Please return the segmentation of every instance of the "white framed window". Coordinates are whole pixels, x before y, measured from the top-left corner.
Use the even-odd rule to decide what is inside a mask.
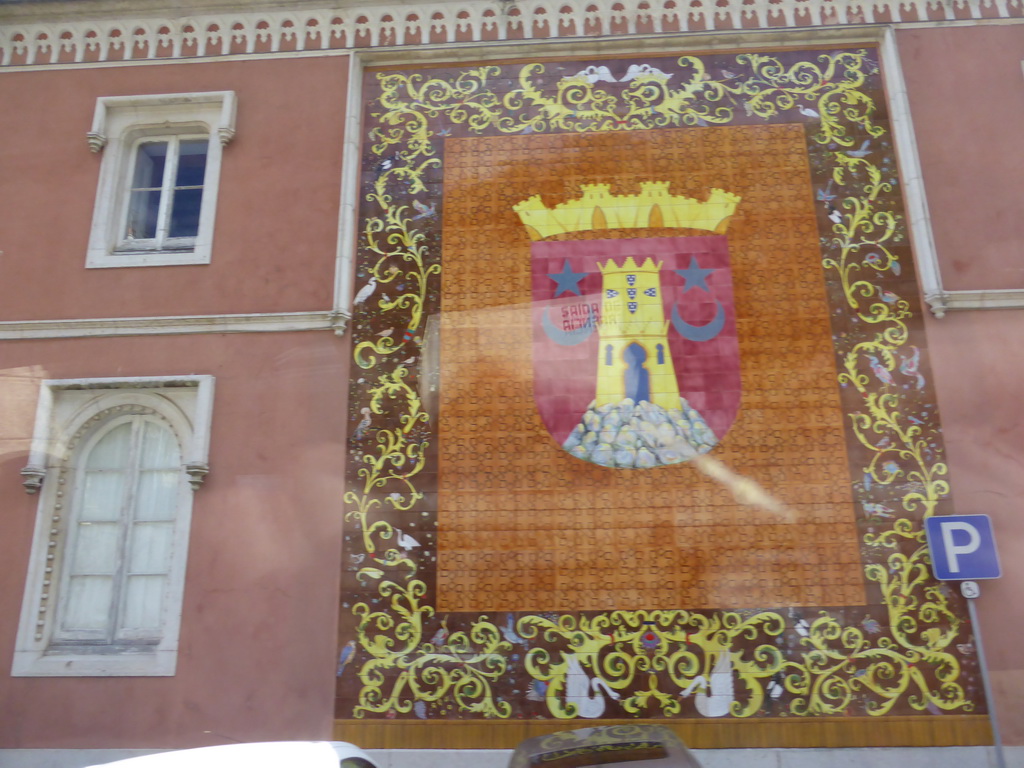
[[[99,98],[88,140],[92,152],[103,152],[87,257],[87,267],[120,267],[210,263],[222,150],[235,134],[236,99],[233,91]]]
[[[206,375],[164,378],[46,380],[42,385],[29,464],[22,471],[27,491],[39,493],[36,525],[12,671],[13,676],[118,676],[171,675],[175,673],[193,494],[208,472],[209,431],[212,412],[213,378]]]
[[[119,218],[117,252],[148,250],[153,251],[194,250],[199,228],[209,141],[205,135],[143,137],[137,141],[131,153],[132,166],[129,187],[123,201],[125,212]]]

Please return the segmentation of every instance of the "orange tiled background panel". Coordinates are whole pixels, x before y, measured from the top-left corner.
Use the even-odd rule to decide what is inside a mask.
[[[446,142],[442,301],[440,335],[438,599],[440,611],[513,611],[851,605],[865,602],[827,300],[821,271],[817,221],[801,125],[773,125],[637,132],[450,139]],[[534,403],[531,312],[530,241],[512,206],[538,193],[549,207],[580,196],[580,184],[608,183],[612,194],[635,194],[641,181],[671,181],[670,193],[704,199],[715,186],[743,196],[728,230],[743,392],[736,421],[705,461],[647,469],[610,469],[571,457],[547,434]],[[699,235],[706,232],[645,228],[565,234],[552,239],[596,239]]]

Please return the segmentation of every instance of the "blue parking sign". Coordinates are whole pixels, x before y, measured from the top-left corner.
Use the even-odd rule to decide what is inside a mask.
[[[926,534],[935,577],[940,580],[972,580],[1000,578],[1001,570],[989,515],[959,515],[930,517],[926,521]]]

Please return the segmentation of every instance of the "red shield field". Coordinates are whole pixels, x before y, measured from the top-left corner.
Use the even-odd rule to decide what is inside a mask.
[[[712,449],[723,438],[736,417],[740,399],[739,356],[727,237],[723,235],[533,242],[532,253],[534,395],[543,422],[554,440],[581,459],[610,467],[641,468],[677,463]]]

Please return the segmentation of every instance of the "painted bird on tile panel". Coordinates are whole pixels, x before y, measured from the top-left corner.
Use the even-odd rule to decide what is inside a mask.
[[[887,266],[883,264],[883,257],[877,252],[870,252],[864,257],[864,262],[880,272]],[[899,276],[901,271],[900,265],[898,261],[894,259],[890,259],[888,266],[895,276]]]
[[[855,150],[847,150],[846,154],[851,157],[858,158],[863,158],[872,152],[869,148],[870,140],[865,140],[859,149]]]
[[[791,611],[790,616],[793,621],[794,630],[802,637],[808,637],[810,632],[810,625],[800,612],[796,611]]]
[[[421,547],[420,542],[410,535],[404,532],[400,529],[395,529],[397,536],[397,543],[399,547],[408,552],[412,549]]]
[[[614,83],[616,80],[607,66],[603,66],[590,65],[579,72],[562,78],[562,81],[579,79],[583,80],[592,85],[600,81]]]
[[[351,661],[354,655],[356,642],[353,640],[349,640],[342,648],[339,655],[337,670],[337,676],[341,676],[347,666]]]
[[[877,503],[864,502],[863,506],[865,513],[865,518],[870,521],[880,521],[884,519],[893,519],[895,512],[890,508],[885,505]]]
[[[509,614],[505,626],[501,627],[501,632],[505,640],[513,644],[528,645],[527,641],[516,633],[514,626],[514,616]]]
[[[374,169],[375,178],[379,178],[387,171],[393,169],[404,156],[403,152],[396,152],[395,154],[382,158],[376,165]]]
[[[720,717],[730,713],[731,706],[735,699],[734,681],[731,654],[727,650],[718,652],[716,661],[710,675],[710,681],[702,675],[698,675],[680,695],[684,697],[689,695],[693,690],[697,689],[694,702],[699,713],[706,717]]]
[[[620,82],[628,82],[642,75],[646,75],[651,76],[665,83],[673,76],[665,72],[646,63],[639,64],[631,64],[626,73]]]
[[[603,688],[604,692],[611,698],[616,700],[620,698],[619,694],[610,687],[604,680],[599,677],[590,678],[584,670],[576,655],[572,654],[567,655],[563,654],[568,663],[566,679],[566,703],[575,704],[578,717],[587,718],[598,718],[604,713],[606,706],[606,699],[601,694],[598,688]]]
[[[449,635],[449,631],[447,626],[448,618],[446,617],[442,620],[441,625],[431,638],[430,643],[436,647],[439,647],[445,644]]]
[[[888,386],[894,386],[895,382],[889,370],[884,367],[876,356],[872,355],[868,355],[869,365],[875,376],[884,384]]]
[[[772,675],[765,686],[765,691],[767,695],[766,710],[770,712],[773,708],[775,703],[781,698],[785,691],[784,681],[785,677],[784,672],[780,671]]]
[[[362,438],[371,423],[370,408],[368,407],[364,407],[359,411],[364,415],[357,425],[353,433],[353,438],[358,439]]]
[[[531,701],[540,702],[545,700],[547,692],[548,685],[545,681],[534,679],[531,683],[529,690],[527,691],[526,698]]]
[[[818,189],[816,192],[816,197],[818,201],[828,203],[836,198],[836,194],[832,193],[831,189],[833,183],[833,179],[829,179],[828,183],[824,189]]]
[[[869,615],[866,613],[860,625],[870,634],[877,634],[881,632],[882,628],[880,623]]]
[[[432,203],[428,206],[418,200],[413,199],[412,204],[417,213],[412,220],[415,221],[420,219],[432,217],[436,215],[436,203]]]
[[[354,304],[358,305],[370,298],[377,286],[377,281],[375,277],[371,277],[365,286],[363,286],[356,295],[354,299]]]
[[[920,360],[920,350],[915,345],[912,349],[912,354],[900,363],[899,369],[902,374],[915,379],[915,388],[922,389],[925,385],[925,379],[919,370]]]

